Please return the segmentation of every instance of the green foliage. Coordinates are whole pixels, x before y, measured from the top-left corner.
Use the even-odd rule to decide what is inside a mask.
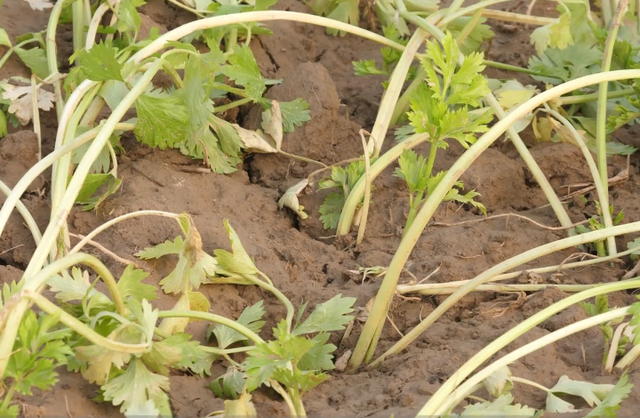
[[[64,340],[72,334],[69,329],[55,327],[60,316],[42,314],[38,316],[32,311],[28,311],[22,319],[4,377],[10,379],[9,391],[5,393],[5,399],[0,405],[0,412],[1,416],[17,417],[19,411],[16,405],[10,406],[11,397],[14,391],[24,395],[32,395],[33,387],[42,390],[49,390],[58,380],[58,375],[55,369],[67,363],[67,357],[72,355],[71,349]],[[7,300],[11,289],[6,283],[3,290],[3,299]]]
[[[247,352],[247,359],[237,368],[231,367],[226,373],[213,381],[210,387],[216,395],[235,399],[243,391],[251,392],[272,379],[284,385],[295,393],[298,400],[307,392],[327,379],[326,371],[333,369],[332,354],[336,349],[335,345],[328,343],[329,332],[341,330],[354,318],[350,315],[355,298],[347,298],[337,295],[327,302],[317,305],[314,311],[291,331],[283,318],[273,330],[274,340],[257,344]],[[255,305],[242,313],[247,316],[243,321],[255,327],[262,314]],[[224,337],[220,338],[216,333],[217,342],[237,342]],[[299,316],[303,315],[305,309],[301,308]],[[309,334],[315,334],[312,338]]]
[[[579,233],[586,233],[592,231],[604,229],[605,226],[602,222],[602,209],[599,202],[595,201],[597,214],[589,218],[589,229],[583,225],[578,225],[575,230]],[[605,239],[602,239],[589,244],[588,243],[589,249],[597,251],[599,256],[606,256],[607,252],[604,245]],[[611,220],[614,226],[619,224],[623,220],[624,216],[623,210],[621,211]],[[614,210],[613,205],[609,205],[609,211],[610,215],[614,216]]]
[[[359,8],[359,0],[305,0],[305,2],[316,14],[356,26],[358,25],[360,13]],[[326,29],[327,34],[345,36],[345,32],[336,30],[331,28]]]
[[[250,49],[246,44],[234,49],[234,53],[228,57],[229,64],[222,67],[222,72],[233,81],[245,87],[246,94],[255,101],[259,101],[266,89],[266,86],[254,57]]]
[[[594,304],[589,302],[581,302],[580,305],[590,317],[605,313],[611,310],[608,303],[608,298],[606,294],[596,296]],[[604,342],[603,364],[606,364],[609,352],[614,333],[614,326],[620,324],[623,320],[617,320],[616,321],[612,321],[600,325],[600,328],[603,334]],[[626,347],[629,342],[629,338],[623,335],[618,342],[617,356],[623,356],[626,351]]]
[[[95,81],[104,81],[109,80],[124,81],[122,75],[123,66],[118,62],[117,57],[118,52],[117,48],[109,46],[104,43],[96,43],[89,51],[83,50],[78,53],[78,58],[81,70],[85,78]]]
[[[421,59],[421,64],[426,74],[426,83],[420,85],[411,100],[411,110],[407,115],[416,133],[429,133],[431,143],[438,147],[446,148],[446,139],[455,139],[465,147],[475,142],[474,134],[488,131],[487,124],[491,121],[492,115],[489,109],[479,112],[471,111],[471,108],[480,106],[480,100],[490,92],[486,79],[481,73],[484,69],[482,53],[473,53],[465,57],[459,66],[460,51],[451,33],[447,33],[442,46],[434,41],[427,42],[426,58]]]
[[[365,174],[366,169],[366,165],[364,161],[353,161],[345,168],[337,166],[332,168],[331,177],[319,181],[318,190],[335,189],[339,189],[329,194],[319,209],[321,215],[320,219],[325,229],[333,229],[337,227],[344,204],[349,194],[361,176]],[[373,165],[375,158],[371,162]],[[363,199],[359,204],[363,204]]]
[[[585,418],[614,418],[618,416],[616,412],[620,409],[621,402],[628,397],[634,385],[628,382],[628,375],[624,373],[614,387],[606,396],[590,413],[585,416]]]
[[[207,339],[209,339],[212,334],[216,337],[217,345],[221,348],[226,348],[236,343],[249,341],[242,333],[220,324],[210,325],[207,331]],[[236,321],[239,324],[243,325],[248,329],[255,333],[259,333],[266,322],[262,318],[265,313],[262,300],[255,304],[245,309]]]

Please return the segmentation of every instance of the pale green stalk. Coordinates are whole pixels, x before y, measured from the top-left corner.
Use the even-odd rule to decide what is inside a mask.
[[[111,6],[112,0],[110,0],[99,5],[94,14],[90,22],[86,36],[85,47],[86,51],[90,50],[95,42],[95,38],[101,21],[105,13],[110,10]]]
[[[479,285],[488,282],[495,276],[513,268],[541,257],[564,249],[605,238],[640,231],[640,221],[614,227],[598,230],[552,242],[527,251],[498,264],[482,273],[461,287],[441,304],[420,323],[371,364],[371,369],[381,364],[387,356],[398,353],[405,348],[456,303]]]
[[[42,157],[42,139],[41,130],[39,109],[38,96],[39,87],[36,82],[36,76],[32,74],[31,78],[32,112],[32,121],[34,132],[37,136],[38,148],[37,158],[39,161]]]
[[[487,292],[510,293],[535,292],[549,288],[556,289],[568,293],[573,293],[578,292],[599,286],[599,284],[591,285],[568,285],[546,284],[494,284],[491,283],[477,286],[472,292]],[[415,285],[398,285],[397,290],[399,294],[415,293],[425,295],[448,295],[452,294],[469,281],[455,281],[457,282],[438,283]]]
[[[36,291],[40,285],[35,282],[31,276],[36,275],[46,261],[47,255],[56,241],[57,235],[65,224],[68,214],[84,182],[93,163],[102,150],[118,123],[151,81],[153,77],[161,67],[163,59],[158,59],[154,65],[142,75],[137,83],[114,110],[85,154],[67,188],[64,196],[61,200],[57,212],[52,218],[42,238],[41,244],[37,247],[24,273],[25,280],[24,285],[24,290]],[[9,314],[9,318],[0,341],[0,378],[3,377],[10,354],[12,345],[22,317],[29,304],[25,301],[20,301]]]
[[[607,104],[608,82],[604,82],[599,85],[598,96],[598,108],[596,118],[596,139],[598,166],[602,187],[607,193],[600,197],[601,201],[601,215],[605,227],[611,227],[613,224],[609,207],[608,182],[607,149],[606,145],[607,137],[606,127],[607,121]],[[610,71],[613,52],[619,27],[625,11],[630,0],[619,0],[615,14],[609,26],[609,32],[605,46],[601,71],[606,72]],[[617,251],[615,239],[609,238],[607,241],[608,252],[614,255]],[[606,0],[603,0],[603,11],[606,7]]]
[[[489,280],[492,282],[506,280],[516,278],[527,273],[535,273],[539,274],[553,272],[558,272],[575,268],[588,266],[615,260],[640,250],[640,245],[629,249],[614,256],[599,257],[582,261],[570,263],[563,263],[559,265],[548,266],[539,268],[515,271],[510,273],[500,274]],[[395,289],[401,294],[414,293],[422,293],[423,289],[428,289],[431,287],[447,286],[460,287],[471,280],[461,280],[446,283],[430,284],[398,285]]]
[[[564,106],[568,105],[584,103],[593,101],[597,101],[599,97],[599,92],[594,93],[579,95],[567,96],[556,99],[556,104],[559,106]],[[625,97],[635,94],[635,90],[632,88],[627,88],[607,93],[607,100]]]
[[[566,226],[573,225],[564,207],[542,171],[535,161],[528,149],[515,130],[511,126],[506,130],[520,154],[537,181],[559,220],[562,226]],[[351,228],[355,212],[364,192],[365,179],[360,178],[348,196],[345,201],[339,221],[336,233],[339,236],[348,234]],[[428,22],[416,15],[408,12],[403,7],[401,2],[397,0],[400,15],[409,21],[417,25],[430,33],[440,41],[444,39],[445,35],[439,28],[432,25]],[[505,118],[506,114],[491,92],[483,98],[493,109],[497,116],[501,119]],[[413,213],[410,213],[405,231],[405,235],[409,226],[413,221]],[[461,55],[458,59],[463,60],[465,56]],[[375,179],[376,175],[372,175],[372,180]],[[575,233],[571,229],[570,234]]]
[[[360,366],[367,352],[378,344],[375,335],[380,333],[388,312],[398,279],[411,252],[425,227],[440,203],[454,184],[475,159],[485,150],[501,135],[520,118],[531,112],[535,108],[548,101],[574,90],[601,82],[627,79],[640,78],[640,70],[619,70],[585,76],[557,86],[535,96],[509,113],[506,117],[497,123],[463,154],[449,170],[429,197],[422,207],[410,229],[402,240],[394,256],[376,297],[373,306],[350,361],[349,368],[352,370]],[[571,238],[576,239],[591,235],[587,234]],[[350,196],[355,194],[355,187]]]
[[[208,321],[220,324],[230,328],[240,333],[256,344],[263,343],[264,341],[261,337],[243,325],[237,322],[222,316],[207,312],[193,311],[185,311],[168,310],[164,311],[160,311],[158,315],[158,319],[167,318],[188,318]]]
[[[70,152],[95,138],[102,127],[99,126],[79,136],[74,140],[58,148],[46,156],[32,167],[27,173],[21,177],[19,181],[7,197],[0,211],[0,235],[4,229],[13,209],[21,204],[20,199],[33,181],[58,159],[62,156]],[[135,125],[127,123],[120,123],[116,125],[116,129],[125,131],[134,129]]]
[[[366,152],[378,156],[382,148],[387,132],[389,128],[394,109],[399,97],[406,79],[409,70],[413,62],[415,54],[426,38],[427,33],[419,27],[412,36],[402,54],[390,78],[388,86],[381,101],[375,123],[371,133],[372,141],[370,141]]]
[[[539,185],[560,223],[564,228],[573,224],[564,206],[558,197],[553,188],[526,146],[512,125],[507,128],[506,132],[536,181]],[[499,119],[504,119],[507,115],[493,94],[489,93],[484,99],[494,112]],[[572,228],[567,232],[571,235],[575,234],[575,230]]]
[[[46,56],[49,72],[49,77],[54,77],[59,74],[57,61],[56,40],[56,33],[61,13],[65,4],[71,1],[80,1],[78,0],[61,0],[56,2],[53,8],[52,7],[48,23],[45,42],[46,50]],[[53,83],[54,87],[54,91],[56,98],[56,110],[59,122],[60,120],[65,103],[62,94],[61,82],[58,80]]]
[[[621,360],[617,363],[615,367],[622,370],[626,368],[640,356],[640,344],[634,346],[631,350],[629,350]]]
[[[594,289],[577,294],[556,303],[536,314],[519,324],[487,346],[466,363],[450,378],[445,382],[418,414],[418,417],[443,415],[463,399],[459,396],[468,388],[481,382],[497,370],[529,354],[568,336],[592,327],[627,315],[628,307],[620,308],[592,317],[571,324],[536,340],[506,355],[488,366],[465,381],[464,379],[474,370],[498,351],[512,342],[518,337],[556,313],[578,302],[597,295],[630,288],[621,285],[628,285],[628,282],[621,282]],[[636,279],[636,286],[640,284]]]
[[[91,166],[111,135],[117,123],[134,103],[137,97],[151,80],[162,64],[162,60],[158,60],[154,66],[147,70],[134,87],[112,113],[85,155],[70,183],[56,213],[52,218],[48,227],[25,272],[26,281],[25,289],[36,290],[28,278],[37,272],[45,264],[47,254],[53,246],[70,210]],[[177,40],[195,31],[238,23],[277,20],[288,20],[325,26],[362,36],[397,49],[397,44],[381,36],[348,24],[329,19],[302,13],[275,11],[266,12],[255,12],[218,16],[189,23],[164,34],[130,58],[129,62],[138,63],[163,48],[168,41]],[[4,376],[13,341],[23,314],[28,304],[20,301],[11,313],[3,337],[0,341],[0,378]],[[58,146],[64,139],[67,125],[83,96],[98,83],[86,80],[73,92],[61,114],[56,142]],[[55,26],[50,19],[49,34],[55,35]],[[55,43],[53,43],[54,55],[47,54],[49,59],[55,55]],[[54,8],[61,6],[63,2],[58,2]]]
[[[295,311],[293,305],[285,295],[279,290],[271,284],[258,279],[255,276],[242,274],[242,277],[257,286],[264,290],[268,291],[274,295],[287,309],[286,322],[289,329],[291,329],[293,323],[293,319]]]
[[[27,207],[19,200],[18,200],[15,205],[16,208],[20,214],[23,218],[28,228],[32,235],[36,245],[38,245],[41,240],[42,235],[40,230],[36,222]],[[0,192],[6,196],[10,195],[12,191],[5,183],[0,180]]]
[[[182,218],[182,215],[169,212],[154,210],[141,210],[143,211],[130,212],[110,220],[102,224],[88,234],[69,251],[69,254],[73,254],[81,250],[84,245],[85,245],[100,233],[119,222],[141,216],[157,216],[166,217],[174,219]]]
[[[83,48],[85,43],[84,24],[85,11],[84,10],[84,1],[80,0],[76,0],[72,5],[72,19],[73,41],[74,51],[77,51]]]

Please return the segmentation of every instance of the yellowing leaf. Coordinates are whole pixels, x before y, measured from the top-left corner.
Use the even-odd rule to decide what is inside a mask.
[[[279,151],[267,141],[267,139],[258,132],[245,129],[236,124],[232,124],[238,134],[246,150],[251,152],[264,153],[276,153]]]
[[[273,99],[271,109],[267,110],[263,112],[263,119],[262,126],[266,134],[268,134],[272,137],[275,142],[276,147],[279,151],[281,149],[283,136],[283,125],[282,116],[279,103]]]
[[[528,89],[523,89],[521,90],[505,90],[501,91],[498,95],[498,101],[503,108],[508,109],[521,104],[525,102],[530,99],[534,95],[535,91]]]
[[[189,322],[189,318],[171,317],[173,318],[164,318],[160,324],[159,329],[165,333],[172,335],[178,333],[180,333],[184,331]],[[190,310],[190,300],[189,296],[185,292],[180,298],[176,304],[172,309],[176,311],[186,311]]]
[[[32,86],[16,86],[6,83],[0,85],[4,91],[2,95],[3,99],[11,101],[8,111],[16,116],[23,126],[28,124],[31,120],[33,116],[33,107]],[[45,90],[39,90],[38,95],[38,107],[43,110],[48,111],[53,108],[53,103],[55,99],[55,95]]]
[[[227,418],[248,417],[257,417],[257,413],[254,406],[251,401],[251,395],[247,393],[242,393],[238,400],[226,400],[224,403],[225,407],[223,416]]]
[[[198,292],[186,292],[189,299],[190,309],[194,311],[204,312],[208,312],[210,308],[210,304],[207,298],[202,293]]]
[[[563,49],[574,43],[570,30],[571,18],[571,13],[565,12],[560,16],[556,22],[537,28],[531,35],[531,43],[533,43],[538,54],[542,54],[548,47]]]

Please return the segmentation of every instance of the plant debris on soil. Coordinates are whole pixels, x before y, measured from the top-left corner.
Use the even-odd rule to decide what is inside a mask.
[[[377,178],[366,237],[356,251],[349,239],[338,240],[321,226],[318,209],[326,194],[321,192],[300,196],[309,218],[301,221],[290,211],[277,209],[281,194],[318,167],[278,155],[246,155],[242,170],[230,176],[197,172],[200,163],[172,150],[152,149],[125,135],[122,144],[127,152],[119,157],[122,188],[95,211],[85,212],[76,207],[68,219],[72,234],[84,235],[107,220],[135,210],[152,209],[191,214],[208,253],[228,245],[222,219],[229,218],[254,262],[295,305],[308,300],[312,306],[339,293],[357,298],[356,306],[366,315],[365,305],[377,292],[381,277],[362,281],[358,267],[388,266],[400,240],[408,209],[405,190],[391,168]],[[304,399],[309,416],[362,417],[413,417],[425,402],[458,367],[482,348],[519,322],[567,295],[550,289],[529,294],[474,293],[467,296],[402,353],[387,359],[380,369],[349,374],[332,372],[329,380]],[[284,138],[283,150],[330,164],[363,154],[359,129],[371,130],[383,91],[381,78],[353,75],[352,60],[379,59],[379,45],[351,36],[330,38],[322,28],[291,22],[268,22],[273,35],[259,37],[251,45],[264,77],[284,79],[284,83],[270,88],[265,97],[284,101],[302,97],[310,104],[311,120]],[[450,202],[441,205],[412,253],[400,283],[419,280],[440,268],[428,281],[438,283],[468,279],[515,254],[564,237],[565,231],[542,228],[523,219],[505,217],[482,221],[483,215]],[[555,228],[557,222],[542,193],[511,144],[500,140],[479,158],[461,178],[468,190],[477,189],[490,215],[514,212]],[[619,377],[601,373],[603,342],[599,329],[589,329],[534,353],[509,366],[513,372],[551,388],[562,375],[598,383],[615,383]],[[60,370],[60,380],[53,390],[17,398],[23,417],[121,417],[118,407],[92,401],[99,389],[77,375]],[[97,236],[94,241],[152,273],[146,282],[154,284],[174,268],[170,259],[140,261],[132,254],[175,237],[178,231],[174,220],[143,217],[121,223]],[[567,144],[536,144],[531,132],[522,134],[541,168],[560,195],[566,194],[566,186],[589,181],[589,173],[579,149]],[[255,287],[220,285],[202,287],[214,313],[236,318],[244,308],[264,298],[268,330],[284,315],[275,297]],[[202,417],[224,406],[206,386],[211,380],[185,374],[170,375],[170,398],[175,417]],[[18,213],[14,213],[0,241],[0,283],[19,280],[36,246]],[[378,350],[380,354],[438,306],[445,296],[396,296],[389,317],[384,329]],[[12,132],[0,141],[0,178],[11,188],[36,161],[37,143],[35,135],[25,130]],[[527,27],[513,31],[495,26],[496,35],[488,59],[522,65],[534,51]],[[5,1],[0,8],[0,25],[12,36],[45,27],[48,13],[32,11],[24,1]],[[611,203],[626,214],[624,222],[640,218],[638,155],[631,156],[628,180],[611,187]],[[588,284],[618,281],[631,266],[604,264],[555,275],[566,284]],[[169,30],[193,18],[161,0],[151,0],[141,9],[145,26]],[[49,186],[42,176],[21,199],[43,228],[50,218]],[[508,347],[509,351],[588,315],[576,306],[549,319]],[[288,413],[275,392],[263,388],[252,397],[260,416],[283,417]],[[637,363],[628,374],[635,389],[622,405],[620,416],[637,412],[640,401],[640,374]],[[43,153],[52,151],[57,126],[54,110],[42,115]],[[517,387],[513,390],[517,401],[538,409],[544,406],[545,393]],[[569,198],[572,221],[581,222],[596,212],[594,204]],[[446,170],[464,150],[453,143],[436,162],[435,170]],[[571,248],[528,264],[525,268],[559,264],[577,250]],[[12,56],[0,71],[0,79],[17,74],[28,76],[28,70]],[[355,346],[361,323],[357,322],[351,336],[343,342],[337,334],[331,340],[339,347],[336,357]],[[245,108],[237,116],[237,123],[248,128],[256,127],[260,109]],[[60,62],[65,62],[65,51],[71,51],[71,33],[62,26],[60,33]],[[307,6],[297,0],[280,0],[275,9],[310,12]],[[623,306],[635,301],[634,296],[621,292],[610,296],[610,306]],[[187,331],[204,342],[207,323],[192,322]],[[89,247],[117,275],[125,266]],[[626,157],[613,157],[610,166],[611,177],[627,167]],[[620,131],[619,141],[638,145],[634,130]],[[174,306],[175,297],[163,294],[154,304],[167,308]],[[539,15],[548,14],[552,6],[541,1],[533,10]],[[516,1],[505,5],[522,13],[528,5]],[[223,365],[215,364],[213,376],[224,373]],[[500,77],[500,70],[487,69],[490,77]],[[534,279],[523,276],[517,281],[528,284]],[[422,145],[415,150],[425,154],[429,145]],[[518,76],[530,84],[536,83],[524,75]]]

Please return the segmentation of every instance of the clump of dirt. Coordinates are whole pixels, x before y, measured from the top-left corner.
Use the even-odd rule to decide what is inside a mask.
[[[318,220],[318,209],[326,194],[314,192],[300,198],[311,217],[303,222],[276,205],[283,192],[321,166],[276,155],[248,155],[242,170],[232,175],[194,174],[190,169],[198,163],[173,150],[161,151],[145,147],[126,134],[122,139],[127,152],[119,157],[119,172],[124,186],[95,212],[83,212],[76,207],[68,218],[71,233],[84,235],[107,220],[132,211],[150,209],[191,213],[207,252],[230,246],[222,222],[229,219],[250,256],[296,306],[308,300],[311,307],[339,293],[357,298],[356,306],[361,317],[379,288],[382,277],[362,279],[358,267],[388,266],[400,241],[408,207],[408,193],[390,167],[377,178],[365,242],[357,247],[333,242]],[[315,388],[305,400],[308,416],[412,416],[459,366],[513,326],[567,295],[554,289],[527,294],[478,293],[466,296],[403,352],[390,358],[378,369],[349,375],[332,371],[330,381]],[[353,37],[335,38],[326,36],[322,28],[290,22],[269,22],[273,35],[259,37],[250,43],[265,77],[285,80],[267,91],[268,98],[284,101],[302,97],[310,104],[311,120],[284,137],[283,150],[328,164],[362,155],[360,129],[371,129],[383,89],[379,77],[355,77],[351,60],[380,58],[378,45]],[[451,203],[442,204],[416,244],[399,282],[414,282],[430,275],[429,284],[469,279],[516,254],[566,236],[563,230],[541,228],[525,220],[511,217],[486,220],[479,211]],[[478,158],[462,178],[466,190],[476,189],[491,214],[517,212],[545,225],[556,226],[557,221],[527,169],[510,146],[497,144]],[[602,376],[600,366],[604,347],[598,329],[574,335],[510,365],[515,374],[551,387],[562,374],[577,379],[611,383],[616,376]],[[132,254],[176,236],[180,232],[174,220],[145,216],[120,223],[98,235],[94,240],[151,273],[146,282],[156,284],[175,267],[172,258],[141,262]],[[53,416],[68,408],[71,416],[120,416],[117,407],[92,402],[99,388],[62,369],[60,381],[53,390],[30,397],[18,397],[24,416]],[[245,307],[265,299],[267,330],[286,314],[277,299],[254,286],[201,286],[213,312],[236,319]],[[561,196],[563,185],[587,181],[590,176],[578,149],[567,144],[535,144],[530,140],[532,153]],[[176,373],[170,376],[170,399],[175,416],[204,416],[224,406],[205,386],[212,380]],[[379,355],[436,308],[447,296],[395,297],[378,349]],[[0,238],[0,283],[19,279],[34,250],[33,240],[16,212]],[[11,187],[35,161],[34,135],[23,131],[0,140],[0,178]],[[526,28],[500,27],[489,58],[522,66],[532,51]],[[564,283],[588,284],[619,281],[624,265],[598,267],[539,276],[524,274],[514,282],[533,283],[540,279]],[[171,30],[194,17],[160,0],[153,0],[143,7],[145,27]],[[5,2],[0,8],[0,25],[14,37],[21,32],[41,29],[46,23],[46,13],[39,13],[32,19],[8,19],[22,14],[24,2]],[[625,222],[635,220],[640,212],[637,201],[638,173],[632,164],[629,180],[612,188],[612,202],[626,211]],[[503,354],[585,316],[583,311],[576,307],[554,316],[499,353]],[[21,199],[42,228],[49,222],[48,185],[39,179]],[[254,392],[253,399],[261,416],[287,416],[279,397],[267,389]],[[455,142],[439,152],[435,170],[447,170],[465,150]],[[517,401],[539,408],[544,405],[544,394],[515,387]],[[44,153],[50,151],[55,138],[55,114],[43,115]],[[570,249],[521,266],[526,269],[561,263],[576,250]],[[355,345],[362,324],[358,321],[351,336],[341,343],[342,334],[331,337],[340,355]],[[243,109],[239,120],[249,129],[260,125],[261,108]],[[280,0],[277,9],[311,12],[301,1]],[[205,344],[206,323],[193,322],[186,331]],[[88,246],[117,276],[125,266]],[[165,310],[175,305],[176,297],[159,292],[154,305]],[[631,411],[640,401],[640,392],[634,390],[620,412]],[[610,298],[612,305],[623,306],[633,301],[633,297],[620,292]],[[12,57],[1,70],[0,79],[20,66]],[[626,167],[624,159],[613,159],[612,173]],[[525,12],[526,5],[510,2],[511,11]],[[585,219],[581,209],[571,211],[574,222]],[[62,34],[61,47],[68,51],[71,38]],[[224,372],[223,363],[214,364],[213,377]],[[637,367],[630,372],[630,381],[640,383]],[[525,85],[534,83],[526,74],[517,76]],[[489,70],[492,76],[508,75],[498,70]],[[415,151],[428,154],[427,143]],[[394,145],[390,134],[384,149]],[[535,5],[537,14],[545,12],[542,5]]]

